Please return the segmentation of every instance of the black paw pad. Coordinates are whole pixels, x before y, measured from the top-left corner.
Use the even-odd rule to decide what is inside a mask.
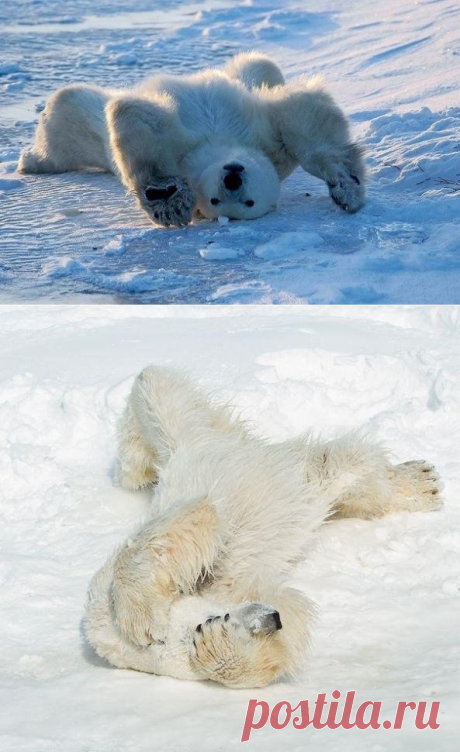
[[[164,189],[159,189],[151,187],[146,189],[145,194],[146,199],[150,202],[163,200],[167,200],[174,196],[177,191],[177,187],[173,185],[169,187]]]

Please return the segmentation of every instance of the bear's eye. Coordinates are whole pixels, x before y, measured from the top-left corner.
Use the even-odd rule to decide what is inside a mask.
[[[217,198],[211,198],[210,203],[213,205],[218,205],[220,202],[221,201]]]
[[[252,200],[247,200],[245,203],[246,206],[250,207],[254,206],[254,203],[256,203]]]

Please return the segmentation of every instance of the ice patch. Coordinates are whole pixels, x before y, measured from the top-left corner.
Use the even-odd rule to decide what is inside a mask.
[[[60,214],[64,217],[73,217],[78,216],[82,214],[82,210],[76,207],[67,207],[69,208],[61,209]]]
[[[151,272],[144,269],[135,269],[119,273],[109,274],[100,271],[98,264],[98,255],[82,260],[78,260],[72,257],[66,257],[51,260],[44,264],[42,270],[43,275],[52,279],[69,277],[84,281],[96,288],[100,286],[116,292],[123,292],[129,294],[148,293],[159,293],[173,285],[182,290],[191,282],[186,276],[177,274],[161,269]],[[119,246],[115,246],[115,255],[119,254]]]
[[[304,231],[302,232],[295,232],[285,233],[262,245],[256,247],[254,253],[257,257],[269,260],[286,258],[302,252],[306,251],[323,243],[324,239],[317,233],[312,231]]]

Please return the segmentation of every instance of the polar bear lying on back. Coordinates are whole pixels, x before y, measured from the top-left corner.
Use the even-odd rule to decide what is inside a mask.
[[[274,445],[252,436],[245,425],[231,416],[227,408],[212,403],[204,393],[179,371],[149,366],[136,379],[119,428],[119,480],[126,489],[153,487],[149,518],[108,560],[92,580],[88,595],[85,634],[97,652],[115,666],[191,680],[211,679],[232,687],[261,687],[282,675],[293,674],[303,663],[311,632],[314,609],[309,597],[288,585],[295,564],[301,559],[317,528],[330,516],[371,518],[398,511],[427,511],[440,507],[439,477],[432,466],[423,461],[391,465],[383,449],[354,434],[327,442],[302,437]]]
[[[197,74],[183,77],[161,75],[153,77],[131,91],[111,91],[92,86],[74,85],[63,88],[51,96],[40,119],[34,146],[22,153],[18,168],[23,173],[57,173],[88,168],[98,168],[118,174],[123,183],[152,221],[163,226],[188,224],[196,212],[213,219],[221,215],[236,219],[255,219],[276,208],[281,183],[298,165],[326,183],[333,202],[351,214],[363,207],[365,196],[365,171],[360,147],[350,141],[348,121],[318,80],[297,79],[286,84],[278,66],[263,54],[250,53],[236,56],[221,70],[209,69]]]

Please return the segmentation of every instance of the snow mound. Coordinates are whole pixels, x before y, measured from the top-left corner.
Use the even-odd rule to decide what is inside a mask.
[[[13,179],[0,178],[0,194],[2,194],[10,191],[14,191],[23,187],[24,185],[23,181],[19,180]]]
[[[205,248],[199,249],[199,254],[201,258],[209,260],[233,260],[238,258],[241,254],[238,249],[222,246],[217,244],[213,244]]]
[[[460,145],[459,141],[460,123],[460,108],[451,108],[443,113],[436,113],[425,107],[419,111],[387,115],[376,118],[370,127],[366,143],[373,146],[376,155],[373,160],[377,167],[372,178],[383,184],[395,184],[399,190],[407,190],[413,193],[415,198],[420,195],[441,196],[447,193],[460,193],[460,169],[459,165]]]

